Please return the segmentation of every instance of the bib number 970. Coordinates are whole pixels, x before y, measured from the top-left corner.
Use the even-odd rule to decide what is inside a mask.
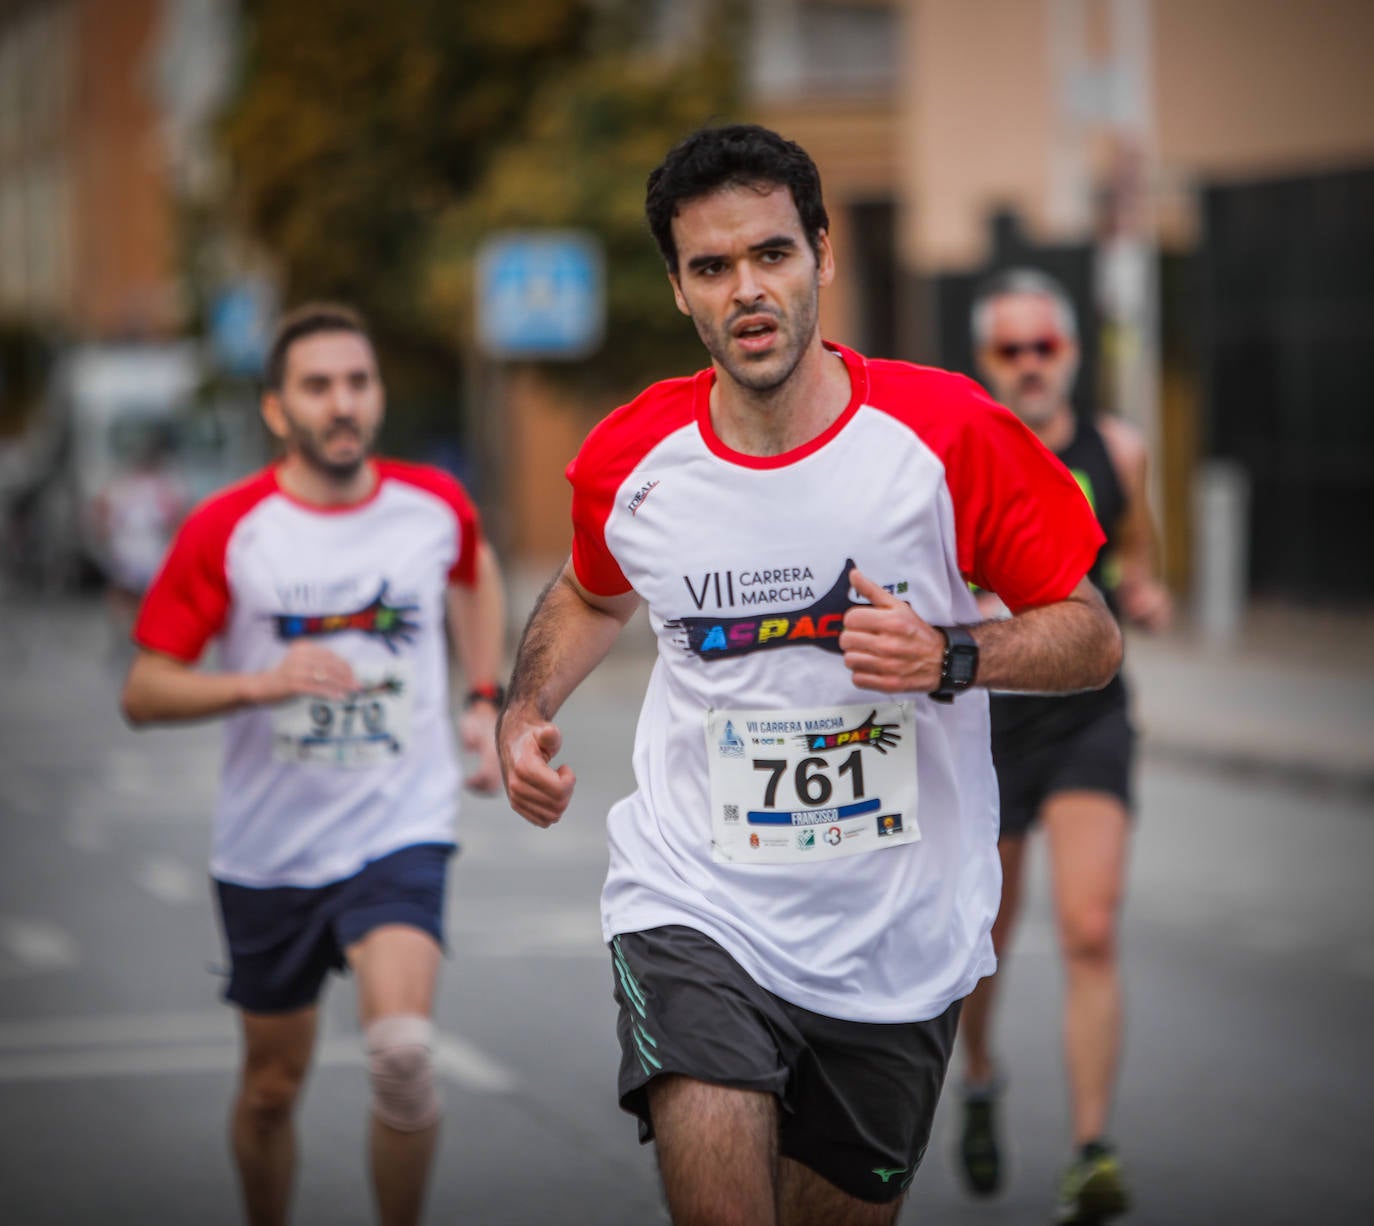
[[[274,754],[281,761],[347,768],[370,767],[392,760],[405,753],[409,739],[412,702],[412,688],[409,669],[397,660],[382,677],[361,678],[358,690],[339,700],[316,697],[302,697],[273,710]]]
[[[357,730],[373,736],[385,733],[386,729],[385,709],[380,701],[351,698],[338,703],[317,699],[310,701],[310,714],[313,735],[321,738],[335,736],[348,740]]]

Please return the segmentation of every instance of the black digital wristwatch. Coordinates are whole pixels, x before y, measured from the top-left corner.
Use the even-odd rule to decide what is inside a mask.
[[[936,702],[951,703],[956,695],[974,684],[979,660],[979,646],[966,627],[956,625],[945,627],[934,627],[944,635],[946,643],[939,687],[929,695]]]

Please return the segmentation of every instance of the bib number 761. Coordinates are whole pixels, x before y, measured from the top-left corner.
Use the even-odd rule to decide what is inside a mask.
[[[862,750],[855,749],[837,765],[824,758],[816,756],[805,757],[793,764],[784,758],[752,759],[753,770],[768,773],[762,804],[765,809],[775,808],[779,784],[792,765],[791,781],[796,797],[808,806],[823,806],[831,800],[835,790],[835,785],[827,772],[832,768],[839,779],[848,775],[851,787],[851,799],[856,801],[865,798]]]

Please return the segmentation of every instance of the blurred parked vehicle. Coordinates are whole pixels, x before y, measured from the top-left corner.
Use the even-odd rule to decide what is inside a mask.
[[[77,345],[59,355],[39,412],[24,436],[10,444],[0,502],[6,520],[8,564],[22,582],[50,592],[113,579],[119,566],[110,536],[107,494],[141,466],[155,449],[193,501],[265,462],[268,447],[251,390],[214,390],[201,347],[194,341]]]

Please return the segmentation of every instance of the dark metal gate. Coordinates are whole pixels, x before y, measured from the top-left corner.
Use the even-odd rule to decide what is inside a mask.
[[[1203,195],[1205,235],[1198,259],[1199,355],[1202,361],[1204,455],[1240,461],[1251,478],[1250,573],[1252,592],[1307,601],[1368,600],[1374,591],[1374,168],[1206,189]]]

